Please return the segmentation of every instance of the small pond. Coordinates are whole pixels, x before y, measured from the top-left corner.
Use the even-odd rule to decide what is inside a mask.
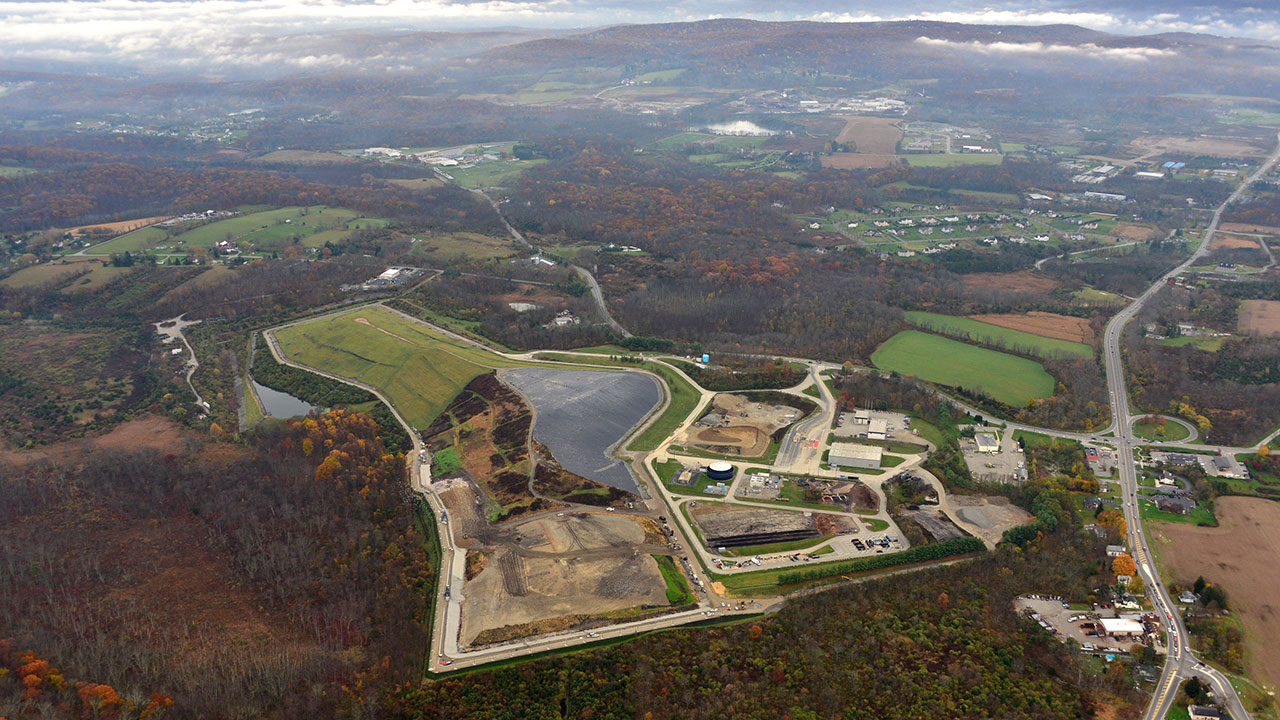
[[[272,389],[252,380],[250,381],[266,414],[278,418],[287,418],[305,416],[313,410],[320,409],[287,393]]]

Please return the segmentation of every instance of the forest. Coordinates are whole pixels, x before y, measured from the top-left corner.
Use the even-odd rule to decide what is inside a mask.
[[[22,665],[28,651],[47,662],[65,682],[46,672],[41,682],[27,682],[22,671],[0,676],[0,715],[11,717],[77,717],[92,702],[105,717],[138,716],[157,693],[173,702],[151,712],[179,718],[370,716],[385,689],[421,676],[431,614],[427,590],[435,572],[433,527],[406,493],[403,457],[384,451],[372,418],[339,410],[317,419],[263,425],[243,447],[188,436],[174,454],[121,450],[70,457],[67,461],[0,468],[0,541],[7,549],[0,561],[0,625],[9,639],[0,644],[0,658],[11,668]],[[98,697],[84,694],[89,681],[111,691]]]

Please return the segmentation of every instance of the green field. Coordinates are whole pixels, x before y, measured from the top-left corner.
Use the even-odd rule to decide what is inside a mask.
[[[1179,441],[1184,440],[1190,436],[1190,432],[1183,425],[1170,421],[1166,422],[1162,429],[1154,418],[1149,416],[1141,419],[1134,424],[1133,430],[1135,435],[1141,438],[1154,441]]]
[[[640,82],[648,82],[653,83],[673,80],[687,71],[686,67],[649,72],[636,76],[635,81]]]
[[[305,365],[359,381],[380,389],[415,428],[424,429],[473,378],[493,368],[537,365],[512,360],[453,339],[424,325],[407,320],[379,306],[372,306],[315,319],[277,331],[276,336],[288,358]]]
[[[1058,357],[1065,355],[1084,357],[1093,357],[1093,351],[1090,346],[1080,343],[1045,337],[1022,331],[1002,327],[968,318],[926,312],[910,311],[903,314],[909,322],[929,330],[949,335],[957,335],[1012,349],[1022,349],[1026,352],[1043,357]]]
[[[1073,293],[1073,297],[1075,301],[1085,305],[1100,306],[1116,306],[1125,304],[1128,301],[1123,297],[1119,295],[1091,288],[1084,288]]]
[[[470,168],[448,168],[446,171],[458,185],[469,188],[475,188],[499,186],[517,177],[526,170],[545,163],[545,159],[538,158],[525,160],[491,160],[480,163]]]
[[[29,168],[10,166],[0,166],[0,178],[15,178],[30,174],[34,174],[36,171]]]
[[[357,211],[321,206],[294,207],[252,212],[202,225],[183,231],[182,226],[163,228],[152,226],[123,235],[88,249],[85,254],[100,255],[161,249],[166,252],[181,253],[193,247],[211,247],[224,240],[251,243],[256,249],[267,252],[288,246],[296,236],[304,247],[321,247],[326,242],[341,242],[354,230],[385,226],[388,221],[378,218],[363,218]]]
[[[1224,342],[1235,337],[1230,335],[1214,336],[1198,335],[1200,336],[1180,336],[1160,339],[1156,341],[1160,345],[1177,347],[1192,346],[1200,350],[1211,352],[1216,352],[1220,350]]]
[[[1039,363],[1004,353],[985,349],[947,338],[918,331],[907,330],[899,333],[881,345],[872,355],[872,362],[877,368],[915,377],[946,386],[961,387],[971,391],[980,391],[1003,403],[1020,407],[1033,399],[1052,396],[1055,380]]]
[[[989,165],[1002,164],[1004,156],[998,153],[986,154],[971,153],[951,154],[934,153],[928,154],[904,155],[910,165],[918,167],[949,167],[970,164],[984,164]]]

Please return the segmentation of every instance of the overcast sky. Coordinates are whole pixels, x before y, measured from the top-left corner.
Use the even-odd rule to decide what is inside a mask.
[[[835,2],[831,0],[704,0],[660,3],[641,0],[373,0],[366,2],[331,0],[0,0],[0,62],[28,68],[105,60],[137,66],[213,67],[247,61],[247,57],[237,57],[237,48],[254,47],[253,62],[281,62],[299,66],[340,64],[342,58],[318,52],[270,54],[271,40],[278,36],[354,29],[459,30],[501,27],[573,28],[632,23],[688,21],[722,17],[840,22],[916,19],[989,24],[1075,24],[1103,31],[1131,34],[1173,31],[1199,32],[1280,41],[1280,9],[1275,2],[1232,0],[1196,4],[1185,0],[1027,0],[1023,2],[977,2],[970,0]]]

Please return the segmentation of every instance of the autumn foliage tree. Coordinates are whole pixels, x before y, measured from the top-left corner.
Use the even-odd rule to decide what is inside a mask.
[[[1122,553],[1113,559],[1112,567],[1114,574],[1118,576],[1128,576],[1133,577],[1137,571],[1136,565],[1132,557],[1126,553]]]

